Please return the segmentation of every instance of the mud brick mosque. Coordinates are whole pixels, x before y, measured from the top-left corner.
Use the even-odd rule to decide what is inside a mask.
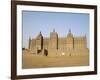
[[[89,53],[89,49],[87,47],[87,40],[86,35],[84,36],[79,36],[75,37],[77,36],[74,37],[70,29],[68,33],[66,36],[67,37],[58,37],[58,35],[56,31],[54,29],[51,33],[50,31],[50,38],[46,37],[43,36],[41,32],[36,36],[36,38],[31,39],[30,37],[29,40],[29,53],[36,55],[51,56],[70,56],[77,55],[75,56],[80,55],[88,55]]]

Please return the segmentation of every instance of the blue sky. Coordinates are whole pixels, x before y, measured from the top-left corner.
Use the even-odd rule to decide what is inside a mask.
[[[69,13],[65,12],[67,13],[61,12],[47,12],[31,11],[22,11],[22,17],[23,35],[22,33],[23,37],[23,42],[22,46],[27,48],[28,47],[28,43],[29,37],[34,38],[37,36],[40,31],[41,31],[43,36],[45,37],[49,37],[50,36],[50,32],[54,31],[53,30],[54,28],[57,33],[58,33],[59,37],[66,37],[68,33],[69,29],[71,29],[71,33],[72,32],[74,36],[82,36],[86,35],[87,39],[87,44],[88,42],[87,46],[89,47],[89,14],[85,13],[81,14],[83,13]]]

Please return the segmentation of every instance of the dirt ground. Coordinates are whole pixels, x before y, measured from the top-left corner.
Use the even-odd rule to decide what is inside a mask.
[[[30,68],[28,69],[33,68],[39,68],[54,67],[66,67],[71,66],[69,67],[74,66],[88,66],[89,64],[89,56],[88,55],[82,56],[62,56],[56,57],[58,56],[53,57],[45,56],[38,56],[31,54],[25,53],[24,55],[23,53],[22,63],[22,67],[23,69],[27,69]]]

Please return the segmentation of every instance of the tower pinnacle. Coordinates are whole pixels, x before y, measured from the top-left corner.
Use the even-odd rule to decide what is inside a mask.
[[[41,30],[40,33],[41,35]]]
[[[69,33],[71,33],[71,29],[69,29]]]
[[[55,29],[53,29],[53,32],[55,32]]]

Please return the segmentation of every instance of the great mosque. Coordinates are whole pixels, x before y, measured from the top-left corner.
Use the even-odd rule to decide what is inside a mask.
[[[51,56],[72,56],[77,55],[75,56],[80,55],[88,55],[89,53],[89,49],[87,47],[87,40],[86,35],[84,36],[79,36],[75,37],[77,36],[74,37],[70,29],[68,33],[66,36],[67,37],[58,37],[58,33],[54,30],[51,32],[50,33],[50,37],[48,38],[49,37],[44,37],[41,32],[35,37],[37,38],[35,38],[30,39],[29,37],[29,53],[36,55]]]

